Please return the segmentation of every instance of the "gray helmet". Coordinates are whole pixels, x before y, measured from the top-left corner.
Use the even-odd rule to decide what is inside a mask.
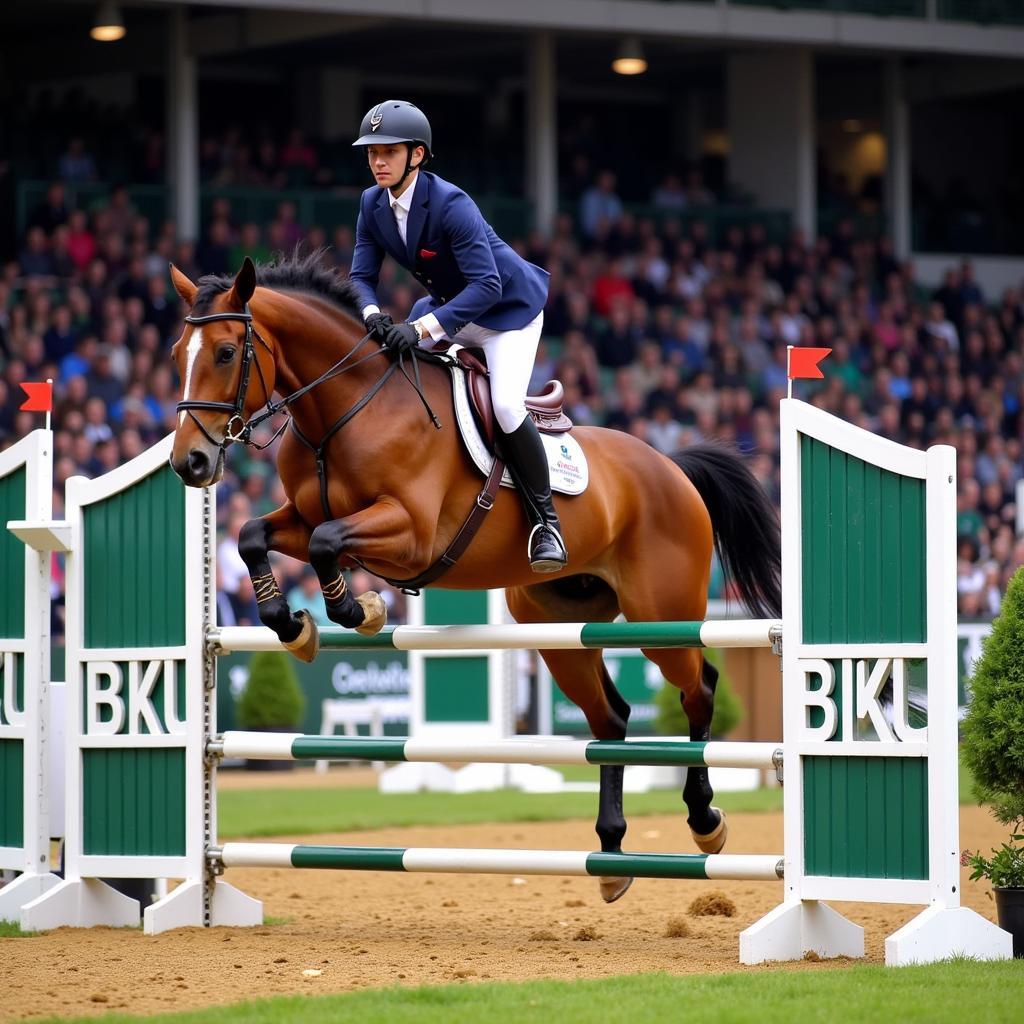
[[[387,100],[370,109],[363,118],[360,127],[360,137],[351,145],[355,147],[376,144],[389,144],[402,143],[423,144],[428,159],[432,154],[432,133],[428,119],[422,111],[408,100]]]

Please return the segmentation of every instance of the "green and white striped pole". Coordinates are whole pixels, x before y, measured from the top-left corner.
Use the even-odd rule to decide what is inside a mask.
[[[228,731],[208,745],[209,753],[227,758],[291,760],[367,760],[376,761],[465,763],[732,767],[771,769],[781,766],[782,750],[778,743],[660,740],[610,741],[579,741],[547,737],[512,738],[477,741],[409,738],[326,736]]]
[[[623,649],[646,648],[770,648],[781,639],[782,627],[778,619],[653,622],[505,624],[461,626],[399,626],[385,630],[373,637],[365,637],[341,627],[320,627],[321,648],[325,650],[368,650],[387,649],[411,651],[525,649]],[[280,650],[284,649],[276,635],[265,627],[220,627],[208,630],[208,639],[217,654]]]
[[[639,853],[614,853],[550,850],[410,848],[326,846],[230,842],[208,850],[209,863],[226,868],[245,867],[279,867],[416,872],[552,875],[691,879],[776,880],[783,878],[783,856],[779,855],[726,855]]]

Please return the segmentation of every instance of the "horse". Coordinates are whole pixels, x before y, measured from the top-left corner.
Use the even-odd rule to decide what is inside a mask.
[[[307,612],[291,613],[271,569],[268,553],[275,550],[314,566],[332,621],[370,635],[383,628],[387,609],[378,593],[351,595],[341,569],[360,565],[383,579],[403,581],[423,573],[449,545],[481,491],[481,477],[457,433],[449,369],[428,362],[410,369],[365,334],[356,290],[343,275],[323,268],[315,254],[256,267],[247,257],[236,276],[206,276],[196,284],[172,265],[171,280],[191,312],[172,352],[183,387],[170,465],[188,487],[209,487],[223,476],[226,449],[233,441],[251,441],[251,426],[286,404],[291,415],[277,452],[277,467],[287,500],[279,509],[242,527],[238,548],[253,581],[260,618],[297,657],[311,658],[318,647],[316,628]],[[755,617],[778,617],[781,605],[779,520],[772,504],[738,452],[720,443],[701,442],[669,458],[630,434],[600,427],[573,428],[589,462],[590,486],[579,496],[554,496],[569,551],[569,564],[559,573],[538,578],[527,561],[529,525],[517,496],[503,488],[469,547],[442,579],[446,589],[504,588],[509,611],[519,623],[631,620],[638,621],[702,620],[715,548],[744,607]],[[599,649],[539,651],[561,691],[581,709],[596,739],[624,740],[631,708],[613,685]],[[693,741],[709,739],[718,672],[697,648],[642,650],[679,692]],[[718,853],[726,843],[727,827],[704,768],[690,768],[682,794],[693,839],[701,852]],[[627,827],[622,804],[623,766],[601,766],[596,830],[603,852],[619,852]],[[607,903],[622,897],[632,878],[601,878],[600,894]]]

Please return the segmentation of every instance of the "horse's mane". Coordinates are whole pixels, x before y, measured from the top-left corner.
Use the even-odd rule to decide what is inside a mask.
[[[355,287],[349,279],[338,271],[324,266],[322,260],[324,249],[319,248],[304,256],[297,250],[290,255],[279,254],[268,264],[256,264],[257,285],[267,288],[305,293],[323,298],[344,312],[360,320],[362,304]],[[204,275],[198,282],[198,288],[193,307],[195,313],[201,313],[216,297],[230,289],[234,281],[234,275]]]

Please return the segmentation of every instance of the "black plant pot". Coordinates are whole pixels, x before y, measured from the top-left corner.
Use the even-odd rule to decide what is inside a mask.
[[[1013,936],[1013,953],[1015,958],[1024,958],[1024,887],[1007,888],[994,887],[995,900],[999,927]]]
[[[246,759],[245,766],[248,771],[292,771],[296,765],[294,760],[277,759],[273,760],[257,759]],[[292,727],[265,727],[249,730],[256,732],[283,733],[296,733],[296,729]]]

